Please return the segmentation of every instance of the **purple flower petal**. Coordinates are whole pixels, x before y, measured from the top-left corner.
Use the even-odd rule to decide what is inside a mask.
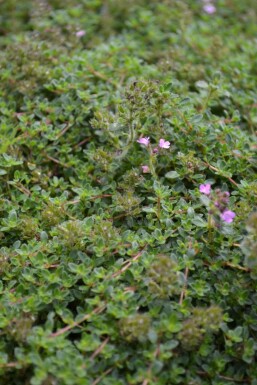
[[[142,165],[141,168],[142,168],[142,172],[145,173],[149,173],[150,171],[149,167],[146,165]]]
[[[145,145],[143,146],[148,146],[150,142],[150,138],[148,137],[143,137],[139,139],[136,141],[140,144]]]
[[[76,32],[76,36],[78,37],[82,37],[87,33],[83,30],[79,30],[81,31]]]
[[[160,139],[159,142],[159,147],[164,149],[168,149],[170,147],[170,143],[169,141],[165,141],[165,139]]]
[[[209,184],[201,184],[199,188],[199,191],[204,194],[207,195],[209,195],[211,191],[211,185]]]
[[[209,3],[207,5],[206,3],[203,7],[203,9],[206,13],[210,14],[214,14],[216,12],[216,8],[213,4]]]
[[[233,211],[227,210],[226,210],[221,214],[220,215],[221,218],[224,222],[229,223],[233,222],[234,219],[236,215]]]

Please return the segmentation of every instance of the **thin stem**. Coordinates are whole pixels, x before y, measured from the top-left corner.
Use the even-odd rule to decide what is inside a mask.
[[[234,264],[229,262],[224,262],[223,265],[233,268],[238,269],[242,271],[250,272],[250,269],[245,267],[243,267],[239,265]]]
[[[220,170],[217,168],[213,166],[206,161],[202,162],[212,170],[217,172],[218,174],[219,175],[228,179],[231,183],[237,187],[238,187],[238,184],[231,178],[227,176],[222,173],[222,170]]]
[[[131,144],[134,142],[135,138],[135,132],[133,124],[133,113],[130,109],[129,124],[129,138],[126,144],[123,148],[123,149],[122,153],[118,157],[120,160],[124,158],[127,154]]]
[[[186,119],[185,115],[177,108],[175,106],[175,110],[183,121],[188,128],[190,132],[191,131],[193,130],[193,127],[190,122]],[[184,129],[181,129],[182,131],[186,133]]]
[[[14,368],[24,364],[20,363],[22,362],[10,362],[6,363],[0,364],[0,368]]]
[[[213,90],[211,89],[209,89],[206,99],[201,109],[201,112],[205,112],[208,106],[208,104],[210,100]]]
[[[151,146],[150,145],[148,149],[149,153],[149,166],[151,173],[155,179],[156,177],[157,179],[157,175],[155,170],[154,161],[153,163],[154,157]]]
[[[96,385],[108,374],[113,370],[113,366],[112,368],[110,368],[107,370],[92,383],[92,385]]]
[[[107,277],[110,278],[114,278],[118,276],[127,270],[132,264],[132,263],[136,261],[140,258],[144,251],[147,246],[147,245],[148,244],[144,245],[140,252],[139,252],[133,257],[128,261],[125,261],[125,265],[119,270],[112,274],[111,277]]]
[[[185,283],[184,285],[180,296],[179,305],[182,305],[183,301],[184,300],[187,287],[187,284],[189,272],[189,268],[187,267],[186,266],[184,275],[185,277]]]
[[[49,337],[56,337],[65,333],[76,327],[77,327],[82,323],[91,318],[93,315],[98,314],[99,314],[104,311],[107,305],[105,304],[100,306],[99,306],[96,308],[91,312],[85,315],[80,321],[74,322],[71,324],[53,333],[51,333]]]
[[[148,385],[150,380],[151,380],[152,373],[152,369],[154,362],[154,361],[152,361],[147,371],[147,378],[145,378],[142,384],[143,385]],[[160,353],[160,344],[158,343],[156,350],[154,352],[154,360],[157,358]]]
[[[161,200],[159,196],[157,198],[157,216],[160,221],[161,213]]]
[[[211,245],[213,240],[213,234],[212,227],[213,229],[212,222],[212,216],[209,212],[208,215],[208,241],[209,245]]]
[[[102,350],[103,350],[105,346],[109,341],[109,337],[107,337],[101,344],[93,353],[90,358],[91,361],[94,360],[95,357],[100,354]]]
[[[130,139],[128,144],[133,143],[135,139],[135,132],[133,124],[133,120],[132,113],[131,111],[130,122]]]

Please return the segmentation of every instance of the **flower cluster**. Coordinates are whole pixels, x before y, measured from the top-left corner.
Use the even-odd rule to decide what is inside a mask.
[[[183,322],[182,330],[179,332],[178,337],[183,347],[187,350],[194,350],[203,342],[205,335],[217,332],[220,327],[223,317],[222,309],[218,306],[214,305],[207,308],[197,308],[193,309],[191,317]]]
[[[169,149],[170,147],[170,142],[162,138],[159,140],[158,147],[153,147],[155,148],[151,149],[150,142],[150,138],[148,137],[142,137],[137,140],[138,143],[148,148],[149,150],[150,157],[158,153],[159,149]],[[150,173],[151,171],[151,170],[148,165],[143,165],[141,166],[143,174],[144,173]]]
[[[222,221],[229,223],[233,222],[234,219],[236,215],[234,212],[228,209],[229,199],[230,193],[226,191],[224,192],[219,189],[216,189],[213,194],[211,191],[211,185],[209,184],[201,184],[199,188],[199,190],[202,194],[207,195],[210,199],[211,202],[213,202],[213,207],[210,209],[209,214],[218,214]]]
[[[159,141],[159,145],[158,143],[159,148],[168,149],[169,149],[170,145],[170,142],[165,140],[166,139],[161,138]],[[147,147],[150,145],[150,138],[148,137],[143,137],[137,140],[138,143],[143,145]],[[158,147],[157,147],[155,148],[154,148],[153,152],[158,152]]]
[[[132,342],[136,340],[143,341],[145,340],[149,331],[151,320],[150,316],[146,313],[145,314],[141,314],[137,313],[139,314],[132,315],[125,318],[121,319],[119,323],[121,336],[129,342]]]
[[[181,278],[178,272],[178,267],[176,262],[166,255],[158,255],[158,258],[150,265],[148,270],[146,274],[146,281],[148,288],[148,292],[153,293],[156,297],[163,298],[168,298],[175,294],[177,294],[182,290],[180,289],[182,282]]]

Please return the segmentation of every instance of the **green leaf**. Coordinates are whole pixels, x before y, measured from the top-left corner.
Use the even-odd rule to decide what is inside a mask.
[[[195,83],[195,84],[197,88],[203,89],[207,89],[209,86],[207,82],[203,80],[200,80]]]
[[[178,171],[171,171],[167,173],[166,172],[165,177],[168,179],[176,179],[180,177],[180,175],[176,172]]]
[[[197,215],[192,219],[192,223],[198,227],[203,227],[201,228],[207,227],[208,224],[207,221],[203,220],[200,216]]]

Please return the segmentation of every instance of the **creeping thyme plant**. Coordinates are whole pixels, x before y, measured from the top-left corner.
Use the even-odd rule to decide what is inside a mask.
[[[256,139],[257,123],[257,0],[8,0],[0,0],[0,179],[0,290],[0,383],[11,385],[198,385],[257,384],[257,173]]]

